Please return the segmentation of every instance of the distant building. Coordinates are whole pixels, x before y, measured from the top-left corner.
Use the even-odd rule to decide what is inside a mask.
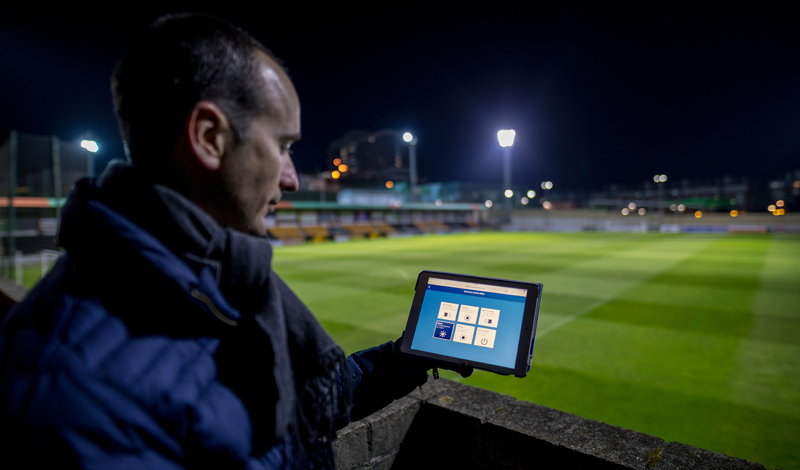
[[[409,145],[402,140],[402,132],[387,129],[374,132],[363,130],[352,130],[329,144],[327,161],[329,172],[348,186],[370,186],[374,187],[391,186],[399,182],[409,182]]]

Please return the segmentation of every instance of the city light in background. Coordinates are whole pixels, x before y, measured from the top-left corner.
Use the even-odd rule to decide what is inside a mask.
[[[527,205],[529,201],[530,200],[526,197],[522,197],[520,202],[524,205]]]
[[[527,197],[530,198],[534,198],[536,194],[534,190],[528,190],[527,193]]]
[[[493,202],[490,200],[486,200],[485,203],[484,203],[487,208],[491,208],[493,206]]]
[[[506,198],[510,198],[513,197],[513,190],[509,189],[506,189],[504,192],[504,194]]]

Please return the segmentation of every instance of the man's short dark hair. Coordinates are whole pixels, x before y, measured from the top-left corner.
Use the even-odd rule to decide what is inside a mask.
[[[262,44],[244,31],[221,19],[209,15],[183,13],[163,16],[154,22],[119,62],[114,71],[111,82],[114,107],[122,136],[126,144],[129,157],[135,165],[149,167],[157,166],[169,156],[183,131],[188,114],[197,102],[207,100],[216,104],[230,121],[238,143],[249,127],[250,120],[266,106],[259,88],[257,50],[272,55]]]

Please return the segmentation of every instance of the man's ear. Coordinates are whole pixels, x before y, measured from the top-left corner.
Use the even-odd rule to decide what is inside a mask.
[[[194,105],[186,121],[186,138],[193,156],[200,165],[210,171],[215,171],[219,168],[224,154],[231,149],[233,142],[233,135],[231,126],[226,116],[214,103],[207,101],[200,101]]]

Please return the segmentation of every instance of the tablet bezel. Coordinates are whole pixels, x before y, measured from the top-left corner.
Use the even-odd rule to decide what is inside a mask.
[[[419,274],[415,288],[415,293],[400,349],[402,353],[455,365],[464,363],[476,369],[486,370],[503,375],[514,375],[518,377],[524,377],[530,368],[539,310],[543,285],[536,283],[478,276],[425,270]],[[452,356],[448,356],[411,349],[411,345],[415,334],[428,281],[431,277],[441,279],[465,282],[470,282],[503,287],[527,289],[527,293],[520,336],[514,369],[480,362],[463,360]]]

